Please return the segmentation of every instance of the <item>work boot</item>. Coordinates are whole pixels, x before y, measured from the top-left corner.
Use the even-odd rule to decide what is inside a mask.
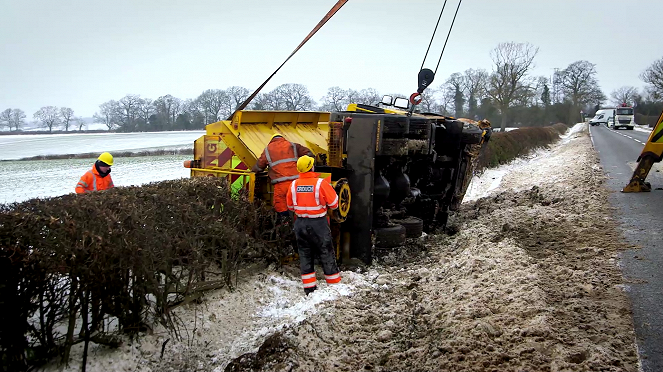
[[[317,286],[313,286],[315,287],[308,288],[304,288],[305,295],[307,295],[307,296],[313,292],[317,289]]]

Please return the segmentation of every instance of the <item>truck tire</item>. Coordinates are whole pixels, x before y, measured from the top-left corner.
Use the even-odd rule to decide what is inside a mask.
[[[394,220],[393,222],[403,226],[406,231],[406,238],[417,238],[421,237],[423,230],[423,220],[419,218],[413,217],[409,217],[402,220]]]
[[[378,248],[392,248],[400,246],[405,243],[406,235],[406,228],[401,225],[396,225],[383,228],[378,228],[374,230],[376,240],[375,241],[375,246]]]

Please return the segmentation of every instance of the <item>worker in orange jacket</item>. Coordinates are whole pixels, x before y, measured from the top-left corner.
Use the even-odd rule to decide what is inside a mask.
[[[305,294],[309,294],[317,289],[316,275],[314,268],[314,250],[318,250],[327,284],[339,283],[341,279],[338,267],[336,262],[331,233],[327,217],[327,208],[337,209],[339,200],[335,191],[328,181],[323,180],[314,170],[314,158],[307,156],[303,156],[297,160],[297,168],[300,173],[299,178],[292,182],[287,194],[287,201],[288,209],[294,212],[297,217],[294,223],[294,230],[296,237],[303,285]]]
[[[98,158],[92,167],[92,169],[86,172],[80,179],[75,189],[76,193],[80,194],[94,191],[110,189],[114,187],[114,185],[110,174],[113,163],[113,158],[111,154],[107,152],[103,152]]]
[[[297,159],[304,155],[313,156],[311,150],[306,147],[296,143],[289,142],[279,134],[274,134],[252,170],[254,172],[261,172],[269,165],[269,171],[268,173],[274,188],[273,199],[274,210],[282,216],[289,216],[286,200],[287,191],[292,181],[298,178],[299,174],[297,170]]]

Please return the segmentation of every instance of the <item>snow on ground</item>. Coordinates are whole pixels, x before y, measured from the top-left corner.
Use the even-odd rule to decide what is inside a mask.
[[[652,129],[653,129],[646,125],[640,125],[636,124],[634,127],[634,130],[643,132],[647,133],[651,133]]]
[[[59,196],[74,192],[77,182],[84,173],[91,169],[95,159],[58,159],[56,160],[5,161],[0,162],[0,203],[18,202],[38,197],[48,197]],[[151,182],[188,177],[190,173],[189,169],[183,167],[183,160],[190,160],[191,156],[187,155],[170,155],[166,156],[147,156],[141,157],[115,158],[115,164],[112,168],[111,175],[116,186],[138,185]]]
[[[340,297],[354,295],[358,288],[377,287],[371,280],[379,275],[374,271],[363,274],[343,272],[343,283],[331,286],[319,284],[320,289],[308,297],[304,296],[298,273],[290,268],[288,272],[272,267],[260,267],[261,273],[244,277],[233,292],[222,290],[209,294],[204,305],[188,305],[175,311],[182,323],[184,342],[178,342],[160,327],[134,342],[127,341],[117,350],[110,350],[102,346],[92,345],[87,370],[92,372],[109,370],[112,366],[113,371],[152,371],[155,364],[196,366],[201,356],[196,349],[200,347],[204,351],[206,360],[202,363],[217,371],[222,371],[232,358],[255,350],[267,337],[292,325],[304,322],[319,310]],[[72,350],[73,363],[62,371],[80,371],[79,361],[82,357],[82,345],[76,345]],[[164,359],[160,359],[161,346],[169,339]],[[46,371],[59,369],[56,365],[46,366]]]
[[[43,155],[95,153],[121,151],[140,151],[144,150],[192,148],[194,140],[203,135],[205,131],[177,131],[173,132],[133,133],[58,134],[54,135],[0,135],[0,160],[17,159]],[[76,184],[81,176],[92,167],[95,159],[59,159],[55,160],[0,161],[0,203],[18,202],[37,197],[49,197],[58,196],[73,192]],[[191,172],[182,166],[183,160],[191,160],[189,155],[172,155],[174,156],[116,157],[111,175],[116,186],[138,185],[151,182],[188,177]]]
[[[564,135],[560,136],[560,142],[548,149],[539,149],[524,157],[516,159],[510,163],[497,168],[487,169],[481,174],[474,177],[470,183],[468,189],[464,198],[464,202],[473,201],[487,196],[493,192],[504,190],[500,186],[504,177],[515,169],[519,169],[528,164],[534,161],[540,161],[548,156],[558,148],[583,135],[586,130],[587,123],[577,123],[571,128]],[[550,167],[556,167],[559,165],[549,162],[544,161],[540,168],[542,173],[549,174]]]
[[[145,132],[133,133],[83,133],[61,134],[11,135],[0,135],[0,160],[12,160],[45,155],[58,155],[122,151],[135,151],[161,149],[192,148],[194,141],[206,132],[200,131]]]
[[[369,271],[358,269],[342,271],[343,283],[331,288],[322,283],[319,291],[306,298],[302,292],[297,264],[246,271],[238,280],[238,289],[232,292],[223,289],[209,293],[201,305],[192,304],[173,310],[181,322],[183,339],[179,341],[159,328],[133,342],[128,341],[117,351],[93,344],[87,371],[117,370],[122,371],[325,371],[464,370],[537,371],[586,370],[637,371],[637,361],[629,305],[623,290],[621,276],[616,264],[617,253],[625,247],[610,216],[603,174],[584,125],[572,128],[562,141],[541,155],[497,169],[501,175],[501,186],[488,191],[489,196],[465,204],[451,222],[461,229],[455,236],[429,235],[421,243],[379,254]],[[72,364],[65,371],[79,370],[82,345],[76,347]]]

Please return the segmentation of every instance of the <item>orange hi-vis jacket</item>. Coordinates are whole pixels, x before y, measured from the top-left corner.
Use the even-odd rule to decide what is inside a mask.
[[[336,209],[338,206],[338,197],[335,191],[329,182],[324,180],[315,172],[308,172],[306,173],[300,173],[300,178],[292,182],[287,195],[287,201],[288,209],[294,212],[298,217],[305,218],[316,218],[325,217],[327,212],[327,208]]]
[[[105,190],[114,187],[114,185],[110,174],[104,177],[100,176],[95,166],[93,165],[91,170],[87,171],[80,179],[76,186],[75,190],[78,194],[101,190]]]
[[[296,165],[298,158],[309,153],[309,149],[299,144],[292,143],[281,137],[276,137],[268,144],[258,160],[257,165],[260,169],[264,169],[269,165],[268,173],[272,184],[287,181],[291,181],[300,177]]]

